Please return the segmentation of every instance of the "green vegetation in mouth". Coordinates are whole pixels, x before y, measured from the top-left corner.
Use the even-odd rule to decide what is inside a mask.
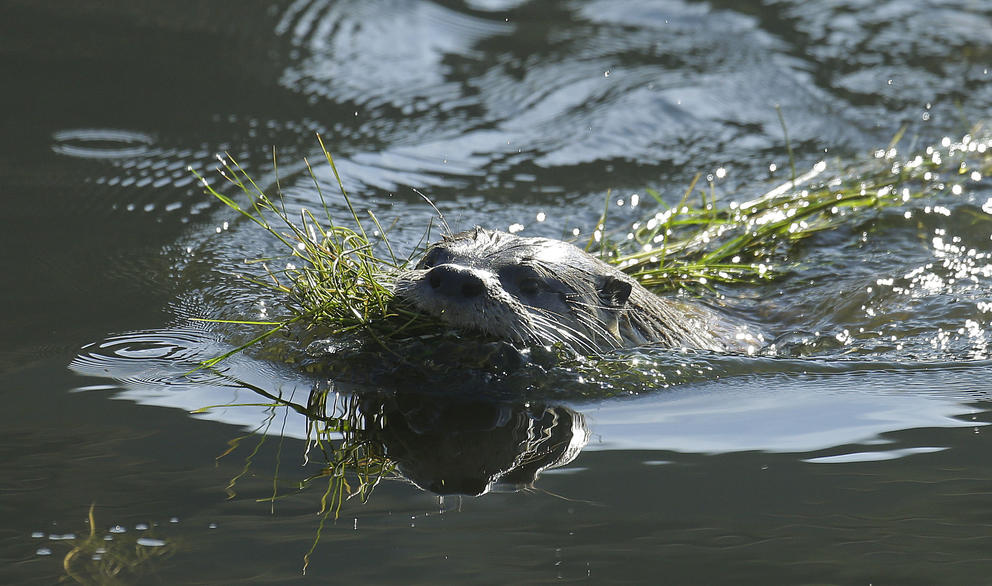
[[[273,326],[229,353],[203,362],[201,366],[212,366],[231,355],[260,342],[298,322],[320,330],[323,335],[336,338],[360,334],[378,342],[388,349],[388,340],[439,332],[441,324],[428,316],[405,309],[393,304],[392,277],[411,262],[411,257],[397,257],[388,239],[388,232],[370,210],[365,219],[357,213],[342,183],[332,157],[320,140],[321,147],[351,216],[343,224],[332,219],[324,194],[309,162],[305,162],[322,203],[322,218],[305,208],[296,219],[290,217],[284,204],[278,179],[278,167],[274,155],[273,162],[276,173],[275,196],[266,193],[232,157],[218,157],[223,168],[218,172],[231,184],[249,198],[250,205],[244,206],[218,190],[194,170],[190,169],[209,193],[266,231],[285,246],[286,254],[280,257],[248,261],[263,264],[267,276],[265,280],[249,275],[239,275],[244,279],[282,294],[294,316],[281,322],[225,322]]]
[[[657,292],[722,284],[748,283],[777,278],[790,268],[789,248],[800,241],[853,220],[864,221],[866,213],[899,206],[926,196],[964,194],[968,183],[982,181],[992,170],[992,141],[967,135],[957,142],[948,139],[905,158],[896,150],[901,131],[887,148],[876,151],[869,162],[832,170],[826,162],[751,201],[718,201],[712,189],[696,191],[697,175],[676,206],[667,205],[657,191],[648,191],[661,209],[619,233],[604,233],[605,213],[590,243],[605,259]],[[287,249],[284,257],[256,260],[266,268],[267,278],[244,277],[283,294],[294,316],[284,321],[264,324],[272,327],[229,353],[200,364],[208,367],[297,323],[319,330],[321,335],[333,339],[358,335],[377,342],[388,351],[392,340],[440,333],[449,329],[434,318],[404,309],[393,302],[392,277],[414,258],[397,256],[380,221],[370,210],[364,218],[356,210],[342,184],[332,157],[320,140],[321,147],[350,213],[344,223],[333,219],[312,167],[306,162],[323,207],[319,215],[303,209],[298,218],[289,217],[282,199],[276,163],[275,194],[265,192],[233,158],[221,157],[221,175],[248,198],[247,206],[222,193],[192,169],[206,191],[271,234]],[[431,229],[428,225],[422,244],[426,244]]]

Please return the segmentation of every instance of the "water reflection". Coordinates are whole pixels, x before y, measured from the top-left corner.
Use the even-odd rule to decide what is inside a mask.
[[[366,438],[381,444],[383,454],[403,477],[425,490],[441,495],[456,494],[478,496],[494,490],[515,491],[532,487],[542,471],[567,465],[577,456],[589,438],[583,415],[565,406],[478,400],[427,395],[374,393],[360,396],[355,412],[345,415],[359,424]]]
[[[322,380],[241,355],[222,363],[220,369],[184,376],[193,363],[190,358],[224,348],[209,334],[188,332],[180,338],[169,331],[143,332],[88,346],[71,367],[82,374],[117,378],[120,397],[143,403],[185,409],[195,415],[262,433],[304,440],[311,460],[323,451],[327,470],[340,470],[363,461],[367,478],[392,471],[431,493],[480,495],[493,491],[532,488],[543,471],[568,465],[582,450],[640,450],[647,453],[715,454],[752,451],[793,453],[798,460],[826,464],[898,458],[948,448],[950,445],[907,443],[892,434],[918,428],[960,428],[985,424],[976,420],[975,402],[992,398],[992,364],[981,362],[912,365],[859,361],[788,360],[656,352],[652,369],[668,369],[669,390],[640,388],[634,396],[605,398],[605,387],[586,387],[569,382],[564,372],[544,378],[546,387],[493,391],[513,376],[497,377],[449,370],[431,380],[373,386]],[[628,370],[649,371],[645,361],[650,352],[612,357],[590,369],[632,386],[634,380],[617,372],[624,360]],[[588,388],[604,388],[598,400]],[[575,376],[574,367],[556,367]],[[370,462],[377,466],[375,475],[366,468]]]
[[[589,439],[583,416],[567,406],[534,402],[495,400],[456,392],[450,395],[403,391],[369,390],[333,383],[316,383],[288,370],[281,372],[241,356],[223,364],[221,370],[187,373],[195,362],[181,359],[217,346],[210,334],[188,332],[182,337],[163,332],[141,332],[87,346],[71,365],[77,373],[115,377],[120,386],[90,385],[77,391],[118,391],[123,397],[140,403],[183,408],[205,418],[307,441],[312,458],[319,443],[332,468],[353,465],[353,450],[360,449],[366,466],[373,464],[396,470],[405,478],[423,489],[440,494],[480,495],[493,490],[520,490],[531,487],[543,469],[563,466],[575,458]],[[284,423],[276,428],[270,425],[276,418]],[[320,442],[330,438],[334,445],[329,447]]]
[[[797,453],[803,460],[821,462],[846,462],[896,458],[946,446],[907,446],[888,438],[889,433],[909,429],[984,426],[970,419],[978,411],[969,404],[992,396],[992,386],[985,381],[991,371],[989,364],[960,368],[952,364],[912,368],[877,365],[861,372],[816,373],[817,364],[810,364],[809,372],[774,373],[694,384],[677,391],[600,404],[585,413],[597,438],[586,449],[632,449],[711,454],[750,451]]]

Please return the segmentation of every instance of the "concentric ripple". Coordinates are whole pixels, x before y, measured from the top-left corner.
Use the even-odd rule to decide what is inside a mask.
[[[154,139],[146,133],[117,129],[94,129],[69,129],[56,132],[53,137],[55,143],[52,147],[56,153],[74,157],[94,159],[120,159],[138,157],[147,153],[154,143]]]
[[[108,376],[123,382],[153,385],[185,385],[191,381],[184,380],[184,375],[196,367],[199,362],[219,353],[224,346],[218,340],[216,335],[209,332],[190,329],[177,328],[166,330],[152,330],[114,336],[104,341],[85,345],[69,367],[79,373]]]

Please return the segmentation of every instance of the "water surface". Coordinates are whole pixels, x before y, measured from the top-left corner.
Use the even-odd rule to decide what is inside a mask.
[[[984,176],[967,182],[962,192],[915,203],[819,236],[795,251],[796,270],[767,285],[723,289],[710,302],[766,332],[778,349],[751,357],[643,349],[604,358],[596,373],[554,368],[481,389],[457,380],[427,388],[322,378],[256,353],[233,358],[216,371],[185,375],[196,362],[228,350],[250,333],[190,318],[269,319],[285,314],[278,299],[233,277],[246,260],[277,252],[275,243],[204,195],[188,166],[218,183],[216,154],[230,153],[265,185],[274,184],[273,148],[279,159],[278,179],[290,210],[320,205],[304,156],[333,189],[313,134],[320,132],[356,202],[395,224],[392,243],[410,253],[433,212],[412,189],[428,192],[455,228],[522,226],[523,234],[588,238],[607,196],[625,201],[610,220],[617,227],[649,215],[647,187],[674,203],[698,172],[724,200],[749,200],[790,177],[781,113],[800,172],[822,159],[836,173],[867,160],[905,126],[899,157],[932,144],[944,152],[986,119],[992,102],[992,9],[980,2],[757,1],[753,2],[299,1],[239,3],[237,12],[211,4],[7,1],[0,25],[0,66],[4,79],[0,186],[7,206],[0,222],[8,329],[0,353],[6,384],[0,582],[42,584],[91,577],[117,563],[124,583],[281,583],[340,579],[381,583],[544,583],[553,581],[715,583],[976,583],[989,566],[991,376],[988,345],[992,331],[992,188]],[[304,409],[315,387],[339,399],[329,412],[369,415],[370,444],[389,451],[402,473],[321,523],[323,457],[301,412],[271,405],[275,398]],[[73,549],[89,536],[92,504],[95,541],[108,537],[102,551]],[[344,203],[333,199],[330,211],[345,218]]]

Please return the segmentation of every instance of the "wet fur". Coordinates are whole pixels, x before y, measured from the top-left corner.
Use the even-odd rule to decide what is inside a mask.
[[[704,308],[654,295],[624,273],[572,245],[556,240],[518,236],[508,233],[478,228],[447,237],[430,247],[416,267],[397,276],[395,290],[397,298],[419,310],[440,317],[455,327],[479,331],[519,344],[547,344],[561,342],[584,354],[647,344],[717,350],[734,349],[712,331],[720,329],[716,315]]]

